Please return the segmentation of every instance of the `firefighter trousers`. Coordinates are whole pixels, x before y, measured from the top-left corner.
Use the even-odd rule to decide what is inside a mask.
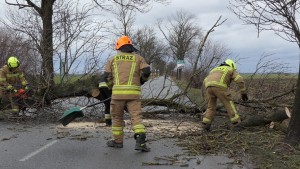
[[[222,103],[225,108],[226,109],[230,119],[231,123],[235,123],[240,122],[240,118],[238,114],[235,106],[233,101],[232,100],[230,91],[228,89],[210,86],[206,88],[205,97],[207,104],[207,108],[204,114],[202,122],[206,124],[211,124],[215,114],[217,105],[217,99],[219,99]]]
[[[10,110],[8,107],[4,107],[5,110],[3,111],[8,112],[15,113],[19,112],[19,107],[17,102],[16,104],[16,100],[13,98],[14,94],[10,92],[5,92],[7,91],[0,90],[0,99],[4,101],[4,100],[8,100],[10,103]],[[4,106],[6,105],[1,105]]]
[[[145,127],[142,122],[141,107],[141,103],[140,99],[128,100],[122,100],[112,99],[110,104],[110,108],[112,120],[112,129],[113,139],[118,143],[122,143],[123,141],[123,129],[125,125],[124,118],[124,106],[126,106],[129,113],[130,113],[131,119],[131,123],[135,134],[147,133],[146,132]]]

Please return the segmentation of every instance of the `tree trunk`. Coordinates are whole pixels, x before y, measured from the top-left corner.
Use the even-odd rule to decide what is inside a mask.
[[[40,43],[41,48],[42,64],[42,77],[43,75],[42,83],[44,88],[51,89],[54,85],[54,77],[53,56],[53,33],[52,35],[53,29],[52,21],[53,9],[53,2],[48,0],[44,0],[42,1],[41,12],[41,16],[43,24],[43,28],[41,44]]]
[[[245,127],[258,126],[263,126],[272,122],[282,122],[284,120],[289,118],[286,113],[286,112],[282,110],[282,111],[277,110],[273,112],[268,114],[258,115],[252,116],[248,116],[242,121],[241,126]]]
[[[298,76],[296,94],[295,99],[293,107],[291,119],[288,127],[287,134],[285,140],[287,142],[291,144],[296,144],[300,143],[300,73],[300,68],[299,66],[299,71]]]

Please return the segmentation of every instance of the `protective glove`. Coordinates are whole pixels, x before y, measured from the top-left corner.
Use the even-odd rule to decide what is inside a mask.
[[[241,94],[241,97],[243,101],[248,101],[248,97],[247,94]]]
[[[26,90],[24,91],[29,91],[31,89],[27,86],[26,85],[24,89]]]
[[[106,82],[100,82],[98,87],[101,94],[104,98],[105,99],[111,96],[108,95],[108,93],[109,89]]]

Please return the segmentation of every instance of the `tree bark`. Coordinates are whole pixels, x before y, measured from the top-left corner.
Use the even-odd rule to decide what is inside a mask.
[[[43,75],[42,83],[44,87],[49,88],[51,89],[54,85],[54,77],[53,56],[53,27],[52,23],[53,7],[53,1],[49,0],[43,0],[42,3],[40,13],[41,19],[42,17],[43,27],[42,38],[40,46],[41,46],[41,55],[43,59],[42,60],[42,77]]]
[[[54,86],[50,95],[49,94],[49,99],[52,100],[58,99],[61,98],[68,98],[80,96],[92,97],[91,91],[96,88],[97,89],[98,88],[98,84],[100,80],[100,76],[98,75],[94,75],[96,76],[92,76],[89,78],[82,79],[72,83],[68,84],[62,84]]]
[[[289,118],[285,112],[284,110],[280,111],[275,111],[269,114],[265,114],[252,116],[248,116],[242,121],[241,126],[246,127],[259,126],[263,126],[272,122],[282,122],[284,120]]]
[[[298,73],[297,87],[296,92],[295,100],[293,106],[292,114],[291,119],[289,124],[287,133],[285,139],[285,141],[291,144],[295,145],[300,143],[300,74]],[[300,66],[299,68],[299,73],[300,71]]]

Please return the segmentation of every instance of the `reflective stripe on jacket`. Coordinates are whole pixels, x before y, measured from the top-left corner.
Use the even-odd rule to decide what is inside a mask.
[[[112,98],[115,99],[139,99],[141,95],[140,80],[142,69],[150,66],[146,63],[144,58],[134,53],[127,53],[121,52],[109,59],[108,63],[106,65],[105,71],[108,75],[112,76],[113,81],[112,94]]]
[[[9,70],[8,66],[6,65],[0,69],[0,88],[3,89],[7,88],[10,85],[23,85],[23,86],[27,85],[27,82],[24,76],[24,75],[18,68],[13,71],[13,72]]]
[[[204,83],[206,88],[210,86],[220,87],[223,88],[227,88],[229,87],[231,82],[233,81],[237,84],[240,89],[241,93],[246,93],[246,90],[245,83],[241,75],[235,70],[228,66],[218,66],[210,71],[209,75],[205,78]]]

